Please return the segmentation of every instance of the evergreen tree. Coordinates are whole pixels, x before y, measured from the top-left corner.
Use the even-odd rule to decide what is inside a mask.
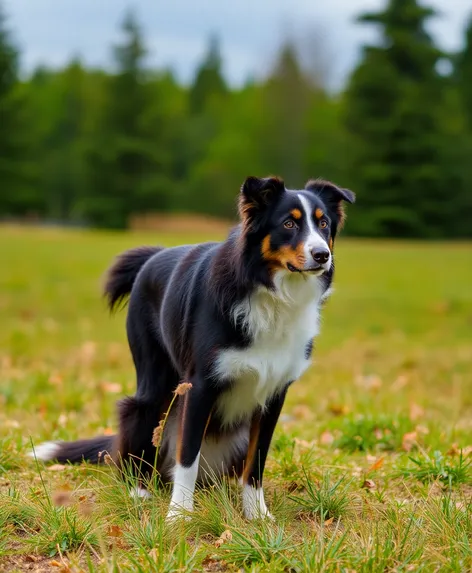
[[[87,199],[86,211],[95,223],[116,227],[124,227],[131,213],[143,210],[161,210],[166,208],[167,183],[164,166],[168,160],[167,153],[160,144],[159,137],[162,119],[153,91],[150,87],[148,74],[143,66],[146,52],[139,27],[132,12],[126,15],[123,25],[124,42],[113,50],[117,71],[109,80],[102,125],[89,156],[92,181],[92,193]]]
[[[282,46],[272,71],[263,88],[263,93],[261,114],[262,120],[260,139],[263,143],[260,153],[267,170],[273,173],[283,173],[285,179],[289,185],[296,186],[306,174],[304,170],[304,157],[308,143],[308,128],[307,123],[309,107],[315,93],[314,87],[304,73],[299,62],[295,47],[290,42]]]
[[[472,136],[472,17],[471,15],[465,34],[465,45],[463,51],[458,56],[456,60],[456,76],[459,89],[465,114],[467,119],[468,129]]]
[[[30,150],[29,131],[25,95],[18,79],[18,53],[11,39],[7,27],[6,18],[0,2],[0,180],[1,184],[0,203],[0,214],[15,215],[22,214],[28,211],[42,211],[42,199],[35,194],[32,167],[29,154]]]
[[[222,72],[222,64],[219,41],[216,36],[210,37],[207,53],[197,70],[194,82],[190,89],[189,99],[190,114],[200,114],[206,111],[208,107],[215,98],[219,98],[227,93],[227,87]]]
[[[352,217],[351,228],[359,234],[386,236],[438,236],[448,232],[452,201],[445,190],[449,188],[443,153],[444,146],[441,119],[445,82],[435,69],[440,53],[425,30],[425,21],[434,14],[431,9],[419,5],[416,0],[391,0],[384,12],[361,15],[360,21],[376,24],[383,32],[381,45],[366,47],[361,63],[352,75],[346,97],[346,124],[352,139],[352,176],[362,210]]]

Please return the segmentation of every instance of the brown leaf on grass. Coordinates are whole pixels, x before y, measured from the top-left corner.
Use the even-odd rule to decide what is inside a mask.
[[[25,556],[25,561],[32,563],[35,563],[41,560],[42,559],[38,556],[31,554],[29,554]]]
[[[416,431],[412,431],[414,432],[405,433],[402,438],[402,449],[407,452],[411,451],[414,446],[417,445],[418,437],[418,435]]]
[[[331,432],[327,431],[324,431],[321,435],[319,441],[321,445],[331,445],[334,441],[335,440],[334,436]]]
[[[463,455],[461,456],[466,457],[471,454],[472,454],[472,446],[467,446],[463,448],[459,448],[458,444],[454,442],[451,446],[451,448],[447,451],[447,455],[454,456],[459,455]]]
[[[101,386],[104,391],[108,393],[121,393],[122,391],[122,387],[120,384],[111,382],[103,382]]]
[[[405,387],[408,383],[409,379],[407,375],[402,374],[398,376],[396,380],[392,383],[391,388],[392,391],[399,391]]]
[[[409,412],[409,416],[411,421],[416,421],[424,416],[424,410],[422,407],[415,403],[411,403],[410,406]]]
[[[54,373],[56,374],[51,374],[49,377],[48,382],[53,385],[61,385],[63,382],[63,378],[60,374]]]
[[[54,464],[48,467],[48,471],[51,471],[56,472],[65,470],[67,466],[62,464]]]
[[[369,473],[375,471],[379,469],[383,466],[385,458],[383,457],[381,457],[373,463],[372,464],[368,469],[367,472]]]
[[[361,487],[364,489],[369,489],[367,490],[375,489],[376,487],[376,485],[374,481],[370,479],[365,479]]]
[[[382,382],[381,378],[377,375],[369,375],[365,376],[358,376],[355,381],[356,385],[365,390],[370,391],[375,391],[379,390],[382,386]]]
[[[49,566],[57,568],[59,569],[59,573],[69,573],[72,571],[69,565],[69,564],[64,561],[60,562],[56,560],[53,560],[49,562]]]
[[[331,413],[336,416],[340,416],[348,414],[350,410],[348,406],[343,404],[330,404],[328,408]]]
[[[302,404],[295,406],[292,411],[293,416],[298,419],[307,420],[313,417],[313,413],[311,409],[307,406]]]
[[[110,525],[107,532],[110,537],[112,537],[119,538],[123,536],[123,532],[121,528],[117,525]]]
[[[54,504],[55,505],[59,507],[66,506],[70,505],[72,500],[72,495],[70,491],[68,490],[63,490],[65,489],[54,492],[52,495],[52,500]]]
[[[334,521],[334,516],[324,521],[324,526],[330,526]]]
[[[215,542],[215,547],[219,547],[225,543],[225,542],[233,540],[232,539],[232,534],[230,530],[225,530]]]
[[[310,449],[315,445],[315,442],[313,441],[308,441],[303,439],[295,438],[294,439],[295,444],[301,448]]]
[[[95,342],[91,341],[87,341],[83,343],[83,344],[80,350],[80,360],[86,363],[90,363],[93,359],[96,353],[97,346]]]

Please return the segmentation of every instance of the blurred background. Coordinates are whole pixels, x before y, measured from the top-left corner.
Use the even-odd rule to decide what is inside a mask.
[[[327,3],[292,0],[228,3],[210,0],[200,3],[177,0],[167,4],[149,0],[123,1],[0,0],[0,220],[112,228],[164,228],[170,213],[183,215],[183,225],[203,215],[227,222],[235,217],[235,196],[246,175],[282,175],[288,187],[301,187],[308,177],[324,177],[357,191],[358,206],[350,215],[348,234],[376,237],[454,238],[472,236],[472,5],[466,0],[436,0],[428,5],[412,0],[333,0]]]

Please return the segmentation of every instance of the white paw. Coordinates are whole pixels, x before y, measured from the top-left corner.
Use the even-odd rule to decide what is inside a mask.
[[[191,517],[189,514],[192,510],[192,507],[186,508],[180,505],[171,504],[166,517],[166,522],[170,523],[174,523],[181,520],[189,521]]]
[[[130,496],[133,498],[138,498],[149,499],[153,496],[149,493],[149,491],[143,488],[139,487],[134,487],[130,492]]]
[[[274,520],[274,518],[268,509],[266,505],[262,488],[256,488],[250,485],[245,485],[243,488],[243,509],[245,517],[249,520],[260,519],[267,519]]]

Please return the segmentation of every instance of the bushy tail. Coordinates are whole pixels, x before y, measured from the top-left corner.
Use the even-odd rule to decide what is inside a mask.
[[[80,463],[84,461],[91,463],[98,463],[103,461],[105,453],[113,454],[114,444],[117,436],[114,435],[110,436],[101,436],[90,439],[85,439],[72,442],[46,442],[35,447],[29,455],[32,457],[42,461],[48,461],[55,460],[61,463]]]
[[[115,310],[124,301],[130,293],[135,279],[140,269],[153,255],[163,250],[163,247],[157,247],[145,246],[132,249],[125,252],[118,256],[113,264],[108,271],[104,289],[104,293],[111,311]]]

